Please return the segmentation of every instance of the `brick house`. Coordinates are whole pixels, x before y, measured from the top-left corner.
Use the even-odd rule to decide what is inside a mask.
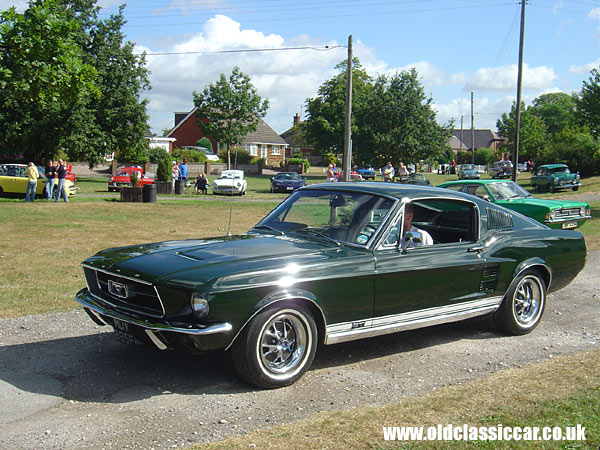
[[[506,139],[500,136],[495,132],[489,129],[477,129],[473,130],[474,143],[472,139],[471,129],[464,129],[462,130],[454,130],[452,134],[453,135],[449,143],[454,150],[471,151],[473,146],[476,151],[479,148],[490,148],[493,150],[497,150],[501,144],[505,143]]]
[[[288,145],[274,130],[260,118],[256,131],[248,134],[242,138],[242,146],[248,151],[251,156],[262,158],[266,160],[266,165],[275,166],[279,166],[280,162],[285,162],[285,150]],[[196,123],[196,108],[187,113],[179,112],[175,112],[175,126],[165,137],[176,138],[176,147],[193,146],[197,145],[198,140],[204,137],[203,133]],[[216,154],[221,146],[210,136],[206,136],[211,142]]]

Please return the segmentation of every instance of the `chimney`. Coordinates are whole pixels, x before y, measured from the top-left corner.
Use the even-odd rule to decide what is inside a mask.
[[[300,116],[297,112],[294,116],[293,121],[293,125],[298,125],[300,122]]]

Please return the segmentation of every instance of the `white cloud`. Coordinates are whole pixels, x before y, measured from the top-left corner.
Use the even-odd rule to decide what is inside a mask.
[[[600,8],[593,8],[588,14],[588,18],[595,20],[596,20],[600,19]]]
[[[347,56],[345,47],[326,51],[304,50],[263,52],[183,54],[164,56],[148,56],[147,61],[152,89],[144,96],[150,100],[148,108],[151,118],[151,127],[155,133],[161,133],[163,129],[173,127],[173,111],[190,111],[193,106],[192,91],[201,91],[207,85],[216,81],[221,73],[228,75],[236,64],[242,71],[250,76],[260,95],[270,100],[270,106],[266,119],[267,123],[279,133],[291,127],[294,114],[299,113],[307,98],[315,96],[320,85],[336,73],[333,67]],[[267,35],[258,31],[241,28],[239,23],[226,16],[218,15],[206,21],[201,32],[184,37],[177,43],[170,44],[162,48],[136,47],[136,51],[159,52],[212,52],[237,49],[256,49],[330,45],[337,46],[337,42],[317,42],[306,34],[287,40],[276,34]],[[369,66],[378,64],[369,49],[357,42],[357,50],[364,55]]]
[[[496,91],[516,91],[518,65],[505,65],[499,67],[481,68],[472,76],[467,81],[465,85],[465,90]],[[557,77],[553,68],[543,66],[533,67],[523,64],[523,77],[522,88],[525,90],[542,90],[550,86]]]
[[[575,74],[585,74],[589,73],[592,69],[600,67],[600,58],[586,64],[577,66],[578,65],[573,65],[568,68],[569,72]]]
[[[15,6],[16,10],[22,12],[27,6],[27,0],[20,0],[14,1],[0,0],[0,10],[5,10],[11,7],[11,6]]]

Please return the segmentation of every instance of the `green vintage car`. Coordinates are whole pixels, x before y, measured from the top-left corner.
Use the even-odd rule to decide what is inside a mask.
[[[563,164],[549,164],[538,167],[535,173],[530,180],[531,185],[536,192],[548,191],[549,192],[554,192],[561,189],[572,189],[573,191],[577,191],[581,185],[579,172],[578,174],[571,173],[567,165]]]
[[[96,324],[113,326],[118,339],[127,344],[149,343],[160,349],[177,349],[197,353],[220,349],[230,351],[234,369],[241,378],[264,389],[290,385],[309,369],[319,344],[327,345],[490,314],[505,333],[522,334],[532,331],[539,324],[546,304],[546,293],[565,287],[585,265],[586,247],[582,234],[574,230],[553,230],[527,217],[474,196],[439,188],[371,182],[357,183],[314,184],[297,190],[244,235],[162,242],[103,250],[82,263],[87,285],[75,297]]]
[[[578,227],[586,220],[591,218],[591,209],[588,203],[575,201],[535,198],[523,188],[513,181],[489,180],[465,181],[449,182],[438,185],[440,187],[475,195],[485,200],[490,201],[533,218],[538,221],[552,228],[567,229]]]

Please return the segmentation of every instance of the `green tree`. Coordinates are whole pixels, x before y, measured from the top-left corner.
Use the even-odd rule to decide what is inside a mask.
[[[250,77],[242,72],[238,67],[234,67],[228,80],[225,75],[221,74],[219,80],[205,87],[202,93],[193,91],[194,104],[197,109],[196,113],[197,123],[205,135],[212,136],[217,142],[226,143],[228,168],[232,167],[230,146],[241,144],[243,138],[246,134],[256,131],[260,121],[266,114],[269,104],[267,99],[263,100],[251,82]]]
[[[13,7],[0,13],[0,126],[0,150],[6,154],[22,153],[26,158],[41,161],[56,155],[61,145],[78,132],[65,126],[81,101],[99,96],[99,91],[94,82],[97,73],[92,66],[86,63],[86,58],[75,37],[80,30],[80,23],[54,11],[57,2],[49,0],[40,5],[32,5],[21,15]]]
[[[197,141],[196,145],[207,149],[211,152],[213,152],[213,146],[210,140],[206,137],[202,137],[201,139]]]
[[[592,69],[590,77],[588,81],[584,81],[581,92],[577,96],[576,101],[577,115],[581,123],[589,128],[594,137],[600,137],[600,72],[596,69]]]
[[[547,144],[548,140],[547,128],[544,121],[535,111],[533,107],[526,108],[523,102],[521,112],[519,138],[520,143],[519,156],[526,158],[537,158],[538,154],[542,151]],[[505,151],[513,153],[514,147],[516,104],[514,101],[511,110],[509,114],[503,113],[501,117],[497,122],[497,128],[500,135],[508,139],[508,143],[504,147]]]
[[[569,94],[563,93],[548,93],[535,98],[530,111],[540,117],[543,121],[549,134],[554,135],[561,131],[565,128],[569,128],[575,125],[575,98]]]
[[[441,126],[436,122],[436,114],[432,106],[433,100],[426,97],[424,90],[419,80],[417,72],[414,68],[408,71],[402,71],[390,76],[380,76],[375,83],[373,94],[369,98],[367,107],[361,112],[363,116],[362,121],[373,140],[372,146],[377,149],[376,158],[381,165],[388,159],[396,163],[401,161],[409,163],[417,163],[421,160],[433,162],[442,158],[448,153],[448,141],[451,131],[451,125]],[[365,158],[373,152],[368,151],[359,156]],[[359,152],[366,150],[360,148]]]
[[[306,100],[307,119],[300,126],[305,132],[305,139],[314,144],[315,150],[321,154],[331,153],[342,154],[344,150],[346,100],[347,82],[347,60],[338,63],[335,68],[341,72],[318,87],[318,97]],[[369,138],[369,130],[363,128],[360,122],[365,105],[373,90],[372,79],[363,69],[358,58],[354,58],[352,72],[352,91],[353,109],[351,129],[352,131],[353,153],[356,162],[371,162],[371,159],[361,160],[362,154],[359,149],[363,148],[367,149]]]
[[[551,144],[541,152],[536,160],[536,165],[552,163],[563,163],[568,165],[571,171],[576,172],[580,172],[582,176],[587,176],[598,175],[600,172],[600,141],[596,139],[584,128],[566,128],[556,135]]]
[[[492,164],[496,160],[496,156],[494,152],[491,148],[480,147],[476,149],[474,157],[475,161],[475,164],[482,165]]]

